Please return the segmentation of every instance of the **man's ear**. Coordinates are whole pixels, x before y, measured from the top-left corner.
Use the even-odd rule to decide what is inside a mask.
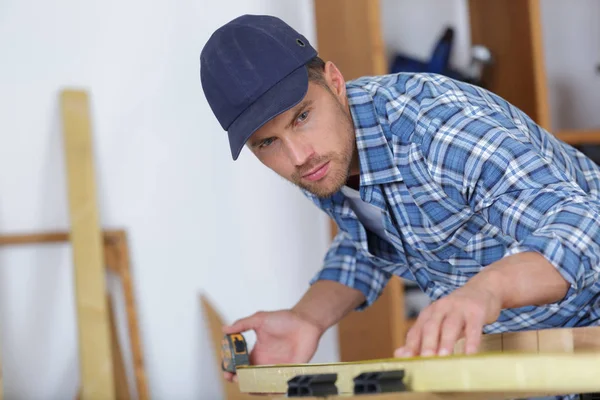
[[[342,98],[346,98],[346,85],[345,80],[342,74],[334,63],[330,61],[326,61],[324,69],[324,75],[327,82],[330,87],[336,96]]]

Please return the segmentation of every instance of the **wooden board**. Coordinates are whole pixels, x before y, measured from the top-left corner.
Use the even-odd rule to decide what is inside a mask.
[[[356,362],[242,367],[237,370],[242,391],[252,393],[283,393],[286,389],[288,379],[301,374],[338,373],[338,389],[342,395],[352,393],[352,378],[361,372],[397,369],[404,369],[406,374],[405,384],[414,392],[444,395],[436,398],[452,398],[446,396],[452,393],[465,393],[476,394],[483,391],[499,394],[516,393],[520,396],[562,394],[600,391],[600,380],[592,374],[600,371],[600,327],[577,327],[483,335],[479,354],[468,356],[462,354],[461,342],[457,344],[454,355],[447,357],[418,357],[407,359],[386,358]]]
[[[561,328],[482,335],[479,353],[508,352],[531,353],[569,353],[600,352],[600,327],[594,326],[590,327],[570,328]],[[454,350],[454,354],[464,354],[464,339],[460,339],[457,343]]]
[[[136,304],[133,285],[130,268],[130,262],[129,249],[126,232],[122,230],[118,230],[111,238],[114,250],[115,268],[121,280],[124,295],[130,344],[133,362],[133,369],[135,380],[138,400],[146,400],[150,399],[150,395],[145,370],[145,366],[142,348],[142,344],[136,309]]]
[[[314,364],[239,367],[237,371],[241,391],[249,393],[285,393],[287,389],[287,381],[296,375],[330,373],[337,373],[338,377],[336,384],[340,393],[353,393],[353,378],[363,372],[381,371],[402,369],[405,373],[405,383],[410,391],[428,393],[490,392],[495,393],[557,393],[562,394],[600,392],[600,353],[569,354],[565,353],[549,354],[541,354],[527,353],[523,354],[497,353],[476,355],[402,359],[389,359],[350,363]]]
[[[82,91],[66,90],[61,93],[61,105],[64,135],[70,223],[70,238],[72,245],[78,330],[79,360],[83,400],[101,399],[106,400],[114,399],[115,395],[109,321],[106,299],[106,289],[101,231],[96,196],[95,176],[93,159],[91,127],[87,94]]]
[[[331,61],[340,69],[346,80],[357,78],[364,75],[376,75],[388,73],[388,69],[380,18],[380,0],[353,0],[349,2],[345,0],[314,0],[314,6],[317,40],[317,49],[321,57],[326,61]]]
[[[112,297],[107,293],[107,305],[109,312],[111,335],[112,352],[114,364],[114,370],[115,392],[117,400],[130,400],[131,396],[130,395],[128,382],[120,343],[118,335],[116,318],[113,309]]]

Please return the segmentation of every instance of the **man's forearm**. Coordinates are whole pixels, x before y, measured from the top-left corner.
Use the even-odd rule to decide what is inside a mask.
[[[323,332],[343,318],[347,314],[365,301],[365,297],[359,290],[351,288],[335,281],[323,280],[314,283],[295,306],[292,310],[300,315],[304,318],[311,321],[318,326]]]
[[[569,283],[565,280],[551,263],[538,253],[528,252],[513,255],[502,259],[488,266],[469,281],[466,285],[477,285],[482,288],[493,292],[500,300],[503,308],[516,308],[524,306],[549,304],[563,299],[569,288]]]

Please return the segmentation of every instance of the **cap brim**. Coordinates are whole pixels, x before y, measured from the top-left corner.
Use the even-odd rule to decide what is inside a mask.
[[[231,152],[233,160],[237,160],[241,151],[252,134],[266,123],[278,115],[288,110],[298,104],[305,97],[308,87],[308,71],[304,65],[287,76],[271,88],[241,114],[231,125],[228,130],[228,134]]]

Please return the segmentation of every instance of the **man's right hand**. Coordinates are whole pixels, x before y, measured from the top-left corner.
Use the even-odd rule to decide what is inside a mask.
[[[223,328],[224,334],[239,333],[250,330],[254,330],[256,334],[256,342],[250,353],[250,365],[297,363],[308,363],[316,351],[323,329],[291,309],[270,312],[258,312],[248,317],[238,320],[231,325]],[[234,374],[228,372],[224,372],[225,379],[229,381],[236,380]]]
[[[334,281],[323,280],[314,283],[295,306],[290,310],[284,310],[269,312],[260,312],[237,321],[233,325],[223,328],[224,334],[239,333],[250,330],[254,330],[257,338],[255,345],[250,353],[250,365],[301,363],[308,363],[316,351],[320,339],[324,332],[339,321],[353,309],[366,300],[362,292]],[[225,378],[230,381],[236,380],[233,374],[225,372]]]

